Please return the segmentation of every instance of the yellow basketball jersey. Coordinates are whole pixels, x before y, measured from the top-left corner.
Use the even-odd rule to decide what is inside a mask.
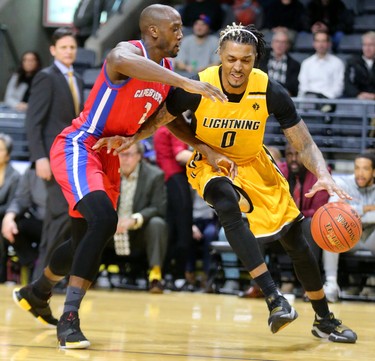
[[[226,155],[238,164],[246,163],[260,152],[263,146],[263,140],[268,112],[266,102],[266,90],[268,82],[268,76],[263,72],[254,68],[250,75],[246,91],[239,103],[227,102],[226,103],[216,102],[214,106],[211,100],[203,97],[195,113],[196,121],[196,135],[199,139],[213,147],[217,151]],[[201,81],[205,81],[214,85],[220,89],[219,67],[215,66],[207,69],[199,74]]]

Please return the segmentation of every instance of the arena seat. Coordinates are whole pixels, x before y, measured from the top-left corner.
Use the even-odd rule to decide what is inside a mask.
[[[338,46],[338,52],[341,53],[353,53],[351,54],[357,53],[361,53],[362,49],[361,38],[361,34],[347,34],[342,37],[342,38]]]
[[[374,30],[375,24],[375,14],[365,14],[363,15],[355,16],[353,28],[355,32],[359,32],[361,33]]]
[[[25,113],[15,111],[11,109],[4,107],[0,107],[0,132],[8,134],[13,140],[13,150],[11,156],[11,160],[28,161],[29,159],[28,142],[26,137],[25,122]]]
[[[92,50],[79,47],[77,51],[77,55],[76,60],[73,65],[75,70],[76,71],[82,75],[85,70],[94,67],[96,62],[96,53]]]
[[[299,32],[296,36],[296,37],[292,50],[294,52],[308,52],[312,53],[314,52],[313,43],[313,36],[311,33],[303,32]]]

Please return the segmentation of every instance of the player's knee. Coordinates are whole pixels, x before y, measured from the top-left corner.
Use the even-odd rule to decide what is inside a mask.
[[[118,218],[117,212],[113,209],[108,209],[106,213],[93,218],[88,221],[88,228],[92,231],[102,235],[105,239],[110,237],[115,234],[117,228]]]
[[[204,196],[206,201],[213,206],[217,213],[220,215],[241,214],[240,209],[238,203],[238,195],[231,183],[230,183],[224,178],[215,178],[207,184]]]

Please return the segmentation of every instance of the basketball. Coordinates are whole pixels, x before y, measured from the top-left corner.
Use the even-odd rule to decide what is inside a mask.
[[[311,221],[311,231],[314,241],[324,250],[336,253],[341,253],[349,250],[360,240],[362,233],[362,225],[360,217],[356,211],[351,206],[346,203],[340,202],[331,202],[333,203],[328,203],[319,208],[314,214]]]

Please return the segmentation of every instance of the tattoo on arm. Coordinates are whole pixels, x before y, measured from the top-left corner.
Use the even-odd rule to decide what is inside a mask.
[[[149,137],[161,126],[166,124],[172,121],[175,117],[176,116],[171,115],[167,110],[165,104],[161,107],[161,108],[146,120],[139,129],[136,136],[137,140],[137,141],[148,138]]]
[[[288,129],[284,129],[284,133],[288,142],[298,151],[301,160],[305,167],[318,177],[323,174],[328,173],[327,166],[323,156],[321,152],[314,141],[306,125],[302,119],[298,124]]]

